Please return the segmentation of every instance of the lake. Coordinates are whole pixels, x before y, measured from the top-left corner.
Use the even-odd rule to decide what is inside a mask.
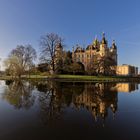
[[[134,140],[140,139],[140,92],[138,83],[104,83],[82,82],[71,82],[49,81],[29,81],[31,82],[23,81],[0,81],[0,140],[44,140],[42,139],[51,140],[57,139],[64,140],[81,139],[88,140],[92,139],[96,140],[100,139],[123,140]]]

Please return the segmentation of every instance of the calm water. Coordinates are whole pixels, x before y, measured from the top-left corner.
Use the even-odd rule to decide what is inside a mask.
[[[8,81],[0,81],[0,140],[48,140],[59,139],[63,140],[82,139],[87,140],[94,139],[131,140],[140,140],[140,95],[139,84],[135,83],[83,83],[61,82],[43,81],[37,82],[15,81],[14,82]]]

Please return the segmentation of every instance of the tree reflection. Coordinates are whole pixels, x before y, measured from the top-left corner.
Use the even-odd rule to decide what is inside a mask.
[[[19,109],[23,108],[28,109],[33,105],[35,98],[36,97],[32,94],[33,86],[27,82],[19,80],[15,81],[6,81],[7,86],[8,85],[6,89],[5,88],[5,93],[3,95],[3,99],[5,99],[7,101],[16,108]]]
[[[84,86],[80,84],[79,84],[79,88],[77,88],[78,85],[76,84],[71,83],[67,83],[51,81],[48,81],[44,82],[38,82],[36,86],[37,88],[41,93],[40,95],[39,93],[39,102],[41,110],[40,115],[44,124],[47,124],[55,121],[56,120],[60,119],[62,116],[64,109],[69,106],[72,102],[73,94],[81,94],[83,92]]]
[[[42,93],[40,94],[39,94],[38,98],[41,111],[40,114],[42,120],[44,124],[45,124],[51,121],[52,120],[53,120],[57,117],[59,117],[59,113],[57,113],[59,110],[60,109],[56,106],[58,106],[55,102],[55,97],[54,88],[55,88],[52,82],[47,81],[45,82],[39,82],[36,84],[36,88]]]

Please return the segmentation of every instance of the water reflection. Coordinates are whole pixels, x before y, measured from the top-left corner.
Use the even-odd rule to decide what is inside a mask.
[[[112,88],[117,88],[115,89],[119,92],[128,92],[126,93],[131,92],[137,90],[138,90],[138,84],[134,83],[117,83],[115,87]]]
[[[5,91],[3,95],[3,99],[4,99],[16,108],[19,109],[21,108],[28,109],[32,106],[35,100],[35,96],[32,93],[34,86],[33,88],[32,84],[27,83],[29,82],[23,81],[18,80],[16,81],[8,81],[4,82],[7,84],[5,85],[8,85],[6,89],[5,87]]]
[[[35,104],[37,104],[39,109],[39,115],[44,125],[54,123],[60,119],[62,119],[65,112],[68,108],[72,108],[78,111],[78,110],[85,109],[92,115],[95,121],[99,119],[105,120],[108,115],[108,111],[111,110],[114,117],[118,107],[118,92],[131,92],[138,89],[138,84],[134,83],[88,83],[68,82],[46,81],[38,81],[34,82],[30,81],[31,82],[21,81],[6,81],[7,87],[5,88],[5,92],[3,95],[3,99],[7,101],[8,103],[12,105],[17,109],[29,109]]]

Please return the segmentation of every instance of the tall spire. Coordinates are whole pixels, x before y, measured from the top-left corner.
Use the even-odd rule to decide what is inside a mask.
[[[102,35],[102,39],[101,43],[103,44],[107,44],[107,42],[105,38],[105,33],[103,31]]]
[[[97,40],[97,35],[95,35],[95,40]]]
[[[114,39],[112,44],[115,44],[115,40]]]
[[[93,43],[94,46],[98,46],[99,44],[99,42],[97,38],[97,35],[96,35],[94,40]]]
[[[105,38],[105,32],[102,33],[103,38]]]

